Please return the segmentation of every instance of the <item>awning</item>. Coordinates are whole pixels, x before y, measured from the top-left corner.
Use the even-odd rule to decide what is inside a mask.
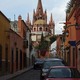
[[[76,46],[76,41],[69,41],[68,43],[72,46]]]

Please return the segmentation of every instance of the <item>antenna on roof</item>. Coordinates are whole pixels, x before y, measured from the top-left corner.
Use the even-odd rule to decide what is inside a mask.
[[[14,15],[14,22],[15,20],[15,13]]]

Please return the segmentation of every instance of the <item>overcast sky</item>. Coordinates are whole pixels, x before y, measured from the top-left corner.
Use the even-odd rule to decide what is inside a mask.
[[[33,9],[36,9],[37,8],[38,0],[0,0],[0,9],[6,17],[12,19],[10,20],[14,20],[14,13],[15,15],[15,19],[17,19],[19,15],[21,15],[23,20],[26,21],[27,17],[27,13],[29,13],[31,21],[32,21],[33,13]],[[61,34],[62,32],[63,26],[64,25],[59,23],[66,21],[65,20],[65,12],[67,4],[70,0],[42,0],[43,10],[45,11],[46,8],[47,12],[47,17],[49,22],[50,18],[50,14],[52,13],[53,15],[53,19],[55,23],[55,34]]]

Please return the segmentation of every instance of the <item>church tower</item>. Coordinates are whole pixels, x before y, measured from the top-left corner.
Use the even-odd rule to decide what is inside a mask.
[[[54,29],[53,29],[54,27],[55,26],[53,21],[52,14],[51,15],[50,21],[48,25],[47,22],[47,11],[45,10],[46,11],[43,10],[42,1],[40,0],[38,0],[38,2],[36,10],[34,8],[33,13],[33,17],[32,26],[29,21],[31,20],[29,20],[29,16],[28,14],[27,22],[26,22],[28,26],[30,23],[31,27],[31,35],[32,41],[36,42],[37,40],[37,42],[41,40],[41,36],[43,32],[43,36],[46,37],[46,36],[54,33]],[[51,31],[53,30],[53,32]]]
[[[46,13],[47,14],[45,9],[45,12],[43,12],[43,9],[41,0],[38,0],[38,5],[37,6],[36,13],[34,9],[33,14],[33,22],[35,22],[37,20],[41,19],[46,21],[47,24],[47,17]]]
[[[27,19],[26,23],[28,27],[29,25],[29,29],[31,25],[31,22],[29,18],[29,12],[27,15]]]

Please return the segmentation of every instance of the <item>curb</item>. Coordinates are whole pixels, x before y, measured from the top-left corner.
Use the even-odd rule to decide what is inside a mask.
[[[16,72],[15,73],[3,76],[0,77],[0,80],[7,80],[17,76],[33,68],[34,67],[30,67]]]

